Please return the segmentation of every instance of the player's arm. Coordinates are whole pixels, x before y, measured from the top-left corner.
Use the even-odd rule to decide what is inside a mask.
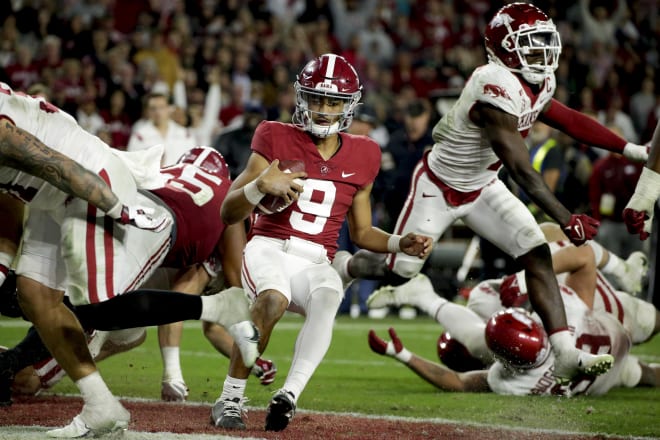
[[[390,234],[372,225],[372,212],[371,208],[370,195],[373,184],[369,185],[359,190],[353,198],[352,206],[347,216],[351,240],[358,246],[365,249],[380,253],[393,252],[404,252],[409,255],[419,256],[419,258],[425,258],[430,254],[432,247],[432,238],[411,233],[401,236]]]
[[[68,157],[48,147],[33,135],[3,119],[0,123],[0,164],[31,174],[44,180],[67,193],[83,199],[105,212],[111,211],[119,202],[117,197],[102,179]]]
[[[238,223],[227,226],[218,244],[221,257],[222,268],[225,280],[226,287],[241,287],[241,272],[242,254],[247,240],[246,239],[245,227],[243,222]]]
[[[393,328],[389,328],[390,341],[383,340],[375,334],[374,330],[370,330],[368,337],[369,347],[376,353],[392,357],[403,363],[423,379],[441,389],[445,391],[468,392],[489,392],[490,388],[487,382],[487,370],[480,370],[463,373],[456,372],[438,363],[420,357],[406,349]]]
[[[287,203],[298,199],[298,195],[303,190],[302,186],[294,182],[294,179],[307,177],[305,172],[285,173],[278,169],[279,160],[275,159],[270,163],[260,154],[252,153],[248,160],[245,170],[234,181],[223,203],[221,212],[223,221],[228,224],[238,223],[248,217],[255,207],[266,194],[284,198]]]
[[[567,225],[572,215],[556,198],[544,182],[542,177],[531,165],[528,151],[523,139],[518,130],[518,119],[514,116],[487,104],[477,103],[470,112],[471,119],[482,128],[485,135],[494,151],[507,169],[516,183],[524,190],[535,203],[562,226]]]
[[[464,372],[463,373],[454,371],[441,364],[419,357],[413,354],[407,366],[419,376],[428,382],[445,391],[462,392],[489,392],[491,391],[487,381],[488,370],[479,370]]]
[[[0,219],[2,219],[2,225],[0,228],[0,285],[2,285],[16,255],[23,231],[24,203],[6,193],[0,193]]]
[[[556,99],[552,99],[544,109],[539,118],[542,122],[567,134],[582,143],[600,148],[617,153],[621,154],[634,161],[646,161],[648,156],[648,151],[646,147],[628,142],[601,124],[595,119],[568,107],[563,104]]]

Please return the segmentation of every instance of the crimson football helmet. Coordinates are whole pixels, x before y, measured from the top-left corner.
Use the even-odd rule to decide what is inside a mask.
[[[440,336],[437,343],[437,350],[440,361],[445,365],[455,371],[462,372],[483,369],[487,367],[482,361],[472,356],[464,345],[450,335],[450,333],[445,331]]]
[[[533,319],[530,313],[523,309],[517,308],[508,308],[495,313],[488,321],[485,332],[487,346],[495,356],[510,366],[523,369],[536,367],[545,361],[550,352],[547,334],[541,325]]]
[[[307,63],[298,76],[294,86],[296,94],[296,109],[293,116],[293,124],[319,137],[324,137],[347,129],[352,122],[354,111],[361,97],[362,87],[355,69],[345,58],[334,54],[324,54]],[[318,124],[314,122],[314,116],[322,113],[311,111],[309,105],[310,99],[318,99],[324,97],[329,97],[343,101],[343,112],[336,114],[323,114],[323,116],[338,120],[329,125]]]
[[[501,8],[489,22],[485,31],[485,46],[490,60],[503,66],[511,71],[520,73],[527,82],[534,84],[540,84],[556,70],[561,49],[560,37],[553,22],[545,13],[535,6],[527,3],[511,3]]]
[[[179,159],[177,163],[191,164],[194,165],[210,174],[218,176],[224,179],[229,178],[230,174],[228,166],[221,153],[213,148],[204,146],[198,146],[189,150]]]

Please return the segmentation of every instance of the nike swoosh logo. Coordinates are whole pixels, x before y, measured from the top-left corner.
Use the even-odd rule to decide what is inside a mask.
[[[433,197],[437,197],[437,195],[433,194],[422,193],[422,197],[425,198]]]
[[[347,178],[352,176],[356,174],[355,172],[351,173],[345,173],[343,170],[342,173],[342,178]]]
[[[581,238],[584,236],[581,228],[580,225],[574,225],[573,229],[578,237]]]

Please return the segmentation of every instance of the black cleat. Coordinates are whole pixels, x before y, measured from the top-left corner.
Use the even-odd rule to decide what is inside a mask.
[[[289,422],[295,414],[296,406],[293,399],[294,397],[292,393],[284,390],[279,390],[271,400],[268,409],[265,428],[266,431],[282,431],[287,427]]]

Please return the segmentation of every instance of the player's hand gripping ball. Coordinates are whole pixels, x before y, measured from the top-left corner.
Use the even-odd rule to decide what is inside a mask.
[[[263,214],[268,215],[281,212],[290,206],[294,201],[288,202],[283,198],[270,194],[266,194],[257,206],[258,210]],[[278,165],[279,169],[285,173],[305,172],[305,163],[300,160],[281,160]],[[304,185],[302,179],[295,179],[295,182],[300,185]]]

